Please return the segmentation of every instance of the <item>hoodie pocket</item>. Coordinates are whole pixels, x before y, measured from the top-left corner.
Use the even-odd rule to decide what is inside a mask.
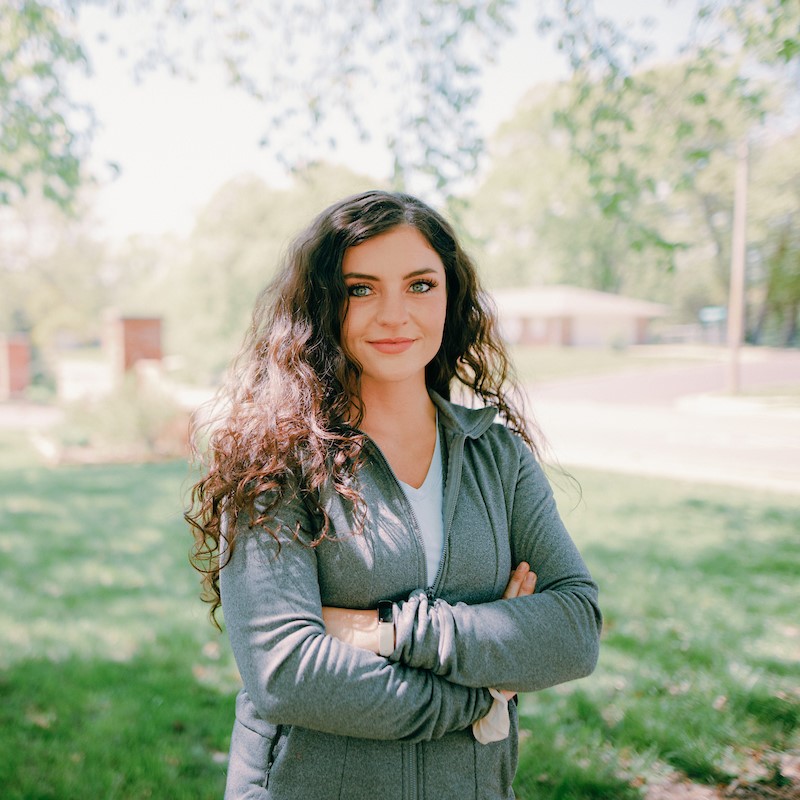
[[[411,776],[416,783],[417,775],[404,777],[404,755],[403,748],[416,747],[396,741],[386,741],[349,738],[347,742],[345,765],[339,800],[400,800],[409,795],[403,786]]]
[[[266,800],[268,796],[266,789],[272,755],[279,736],[276,728],[274,736],[265,736],[255,731],[236,720],[232,731],[224,800]]]
[[[339,800],[339,791],[342,781],[347,738],[293,726],[284,728],[285,736],[273,753],[272,763],[269,772],[268,791],[264,798],[312,798],[316,800]]]
[[[476,772],[476,766],[474,746],[476,743],[469,728],[446,735],[438,740],[422,743],[419,765],[424,781],[424,794],[421,800],[475,800],[478,782],[482,779]]]

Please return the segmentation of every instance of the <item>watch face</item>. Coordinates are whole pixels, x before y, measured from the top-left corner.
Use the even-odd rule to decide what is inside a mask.
[[[393,623],[393,603],[388,601],[382,601],[378,603],[378,617],[379,623]]]

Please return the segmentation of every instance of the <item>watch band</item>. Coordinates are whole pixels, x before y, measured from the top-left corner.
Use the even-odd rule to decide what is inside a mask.
[[[391,601],[380,601],[378,604],[378,639],[379,655],[387,657],[395,650],[394,606]]]

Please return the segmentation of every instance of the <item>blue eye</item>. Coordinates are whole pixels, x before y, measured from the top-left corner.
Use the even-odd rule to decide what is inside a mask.
[[[437,285],[433,280],[418,280],[411,284],[410,289],[412,293],[426,293],[428,292]]]
[[[368,285],[364,284],[356,284],[348,286],[347,292],[349,296],[354,297],[363,297],[367,296],[371,293],[371,289]]]

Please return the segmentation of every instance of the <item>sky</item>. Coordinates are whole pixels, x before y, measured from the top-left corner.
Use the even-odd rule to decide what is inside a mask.
[[[240,90],[228,87],[216,68],[206,67],[194,83],[156,71],[137,82],[128,63],[118,57],[116,50],[138,33],[130,29],[130,23],[109,25],[106,17],[90,11],[82,13],[79,23],[93,69],[91,75],[73,82],[75,98],[92,106],[97,122],[89,168],[102,178],[93,193],[93,214],[102,237],[119,241],[131,235],[188,234],[196,214],[224,182],[245,173],[256,174],[274,186],[286,185],[288,178],[269,151],[258,146],[266,120],[262,108]],[[522,96],[537,83],[564,78],[567,66],[552,44],[538,37],[534,30],[535,2],[520,2],[515,35],[505,41],[483,73],[477,120],[484,136],[489,137],[499,124],[512,115]],[[387,176],[389,162],[386,150],[379,142],[369,147],[345,143],[335,157],[342,163],[380,179]],[[650,8],[660,11],[659,35],[662,46],[669,49],[679,35],[681,2]],[[597,0],[598,12],[632,20],[642,17],[638,0]],[[120,165],[120,175],[113,181],[102,176],[110,174],[102,165],[110,161]],[[101,31],[107,35],[104,43],[97,40]]]

